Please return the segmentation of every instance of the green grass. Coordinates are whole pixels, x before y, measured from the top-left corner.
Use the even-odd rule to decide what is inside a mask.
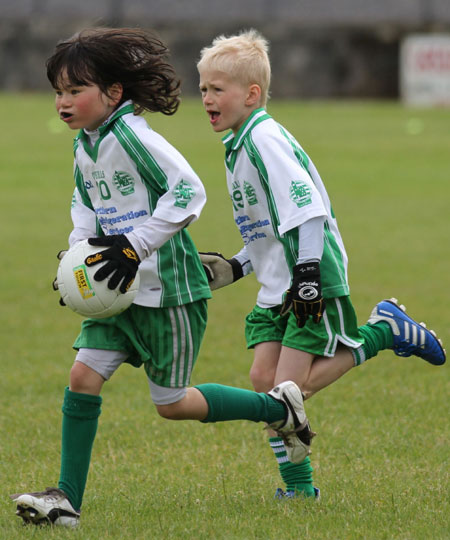
[[[56,253],[65,246],[71,226],[69,211],[72,188],[72,133],[56,122],[51,95],[0,95],[0,187],[2,273],[0,283],[1,374],[0,381],[0,539],[48,538],[103,539],[299,539],[450,539],[448,393],[448,367],[435,368],[417,359],[401,359],[386,351],[314,397],[307,405],[311,423],[318,432],[312,457],[316,483],[322,490],[322,502],[303,501],[275,502],[272,497],[279,480],[276,464],[261,426],[242,421],[206,426],[196,422],[169,422],[158,417],[150,400],[144,372],[125,365],[104,388],[104,403],[84,502],[82,525],[78,531],[24,528],[14,516],[14,506],[6,495],[18,491],[42,489],[58,482],[62,394],[73,358],[71,347],[81,319],[59,305],[50,285],[56,270]],[[353,301],[362,323],[379,299],[396,295],[413,315],[424,319],[450,344],[449,275],[449,217],[450,183],[448,178],[449,110],[411,110],[394,103],[316,103],[272,102],[268,110],[296,136],[314,160],[328,188],[350,258],[349,270]],[[226,190],[221,139],[212,132],[198,100],[187,100],[174,117],[152,116],[149,122],[185,154],[206,185],[209,200],[200,220],[190,228],[200,250],[219,250],[230,256],[241,248]],[[192,383],[217,382],[250,388],[248,373],[253,354],[245,349],[243,319],[254,303],[257,286],[253,276],[213,295],[207,332]]]

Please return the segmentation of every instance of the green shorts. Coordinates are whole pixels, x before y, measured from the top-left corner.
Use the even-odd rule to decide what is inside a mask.
[[[338,342],[350,348],[355,349],[359,348],[364,341],[358,330],[356,315],[349,296],[326,299],[326,310],[320,323],[315,324],[310,317],[303,328],[298,328],[293,312],[282,318],[279,313],[281,307],[263,308],[256,306],[246,318],[245,334],[248,348],[254,348],[256,344],[269,341],[281,342],[285,346],[311,353],[317,356],[334,357]]]
[[[200,300],[180,306],[162,308],[153,308],[132,304],[129,309],[117,316],[103,319],[85,319],[82,323],[81,331],[73,346],[77,350],[83,348],[122,351],[127,354],[126,362],[138,367],[143,364],[149,378],[157,385],[170,388],[181,388],[189,385],[192,370],[198,355],[207,320],[207,300]]]

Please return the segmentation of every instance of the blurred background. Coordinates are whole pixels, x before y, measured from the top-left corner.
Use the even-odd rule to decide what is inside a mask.
[[[338,0],[147,0],[0,0],[0,91],[49,90],[43,65],[57,42],[86,27],[97,25],[115,26],[119,25],[142,26],[154,29],[172,50],[172,61],[183,81],[183,95],[196,95],[198,80],[195,64],[201,49],[220,33],[229,34],[250,27],[259,29],[270,41],[273,71],[272,98],[344,98],[403,99],[411,104],[450,104],[450,0]]]
[[[55,114],[54,93],[46,79],[45,63],[57,42],[86,27],[128,25],[154,29],[172,50],[172,61],[182,79],[184,102],[175,116],[151,115],[151,126],[185,155],[206,186],[208,200],[200,220],[188,227],[199,249],[233,255],[242,247],[226,187],[221,134],[213,133],[199,99],[196,60],[214,37],[254,26],[270,40],[273,75],[269,112],[301,142],[319,168],[333,203],[349,256],[352,299],[362,324],[377,301],[396,295],[413,316],[425,319],[450,348],[450,271],[449,154],[450,98],[450,0],[92,0],[0,0],[0,259],[0,340],[1,348],[0,411],[0,540],[61,539],[67,535],[45,530],[28,531],[19,524],[7,495],[55,483],[60,449],[61,398],[73,357],[72,345],[82,319],[61,306],[51,284],[56,273],[56,252],[66,247],[71,225],[69,212],[73,189],[72,131]],[[321,505],[272,505],[278,475],[262,427],[250,428],[247,423],[220,423],[207,428],[199,423],[165,422],[158,418],[148,398],[148,384],[142,370],[122,368],[105,388],[101,427],[95,444],[81,535],[73,539],[182,539],[277,538],[401,540],[450,540],[448,488],[450,426],[448,421],[449,365],[436,369],[412,358],[398,359],[387,350],[314,397],[309,415],[319,432],[313,455],[315,477],[324,495]],[[249,370],[254,353],[245,349],[244,318],[254,304],[258,286],[254,275],[216,293],[209,304],[208,325],[192,383],[215,381],[249,389]]]

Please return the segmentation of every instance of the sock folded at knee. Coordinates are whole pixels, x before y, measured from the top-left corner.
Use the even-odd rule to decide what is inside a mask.
[[[65,492],[75,510],[80,510],[88,473],[92,449],[98,425],[98,418],[101,412],[102,397],[98,396],[73,392],[66,387],[62,409],[63,414],[62,431],[61,466],[58,487]]]
[[[83,419],[97,419],[101,413],[101,406],[102,400],[101,396],[73,392],[67,387],[65,390],[62,412],[66,415],[71,417]]]
[[[199,385],[195,387],[201,392],[208,404],[208,415],[202,422],[206,423],[222,421],[237,420],[248,420],[256,422],[262,421],[269,424],[286,418],[286,410],[284,404],[276,400],[267,394],[263,393],[259,393],[249,390],[210,383]]]

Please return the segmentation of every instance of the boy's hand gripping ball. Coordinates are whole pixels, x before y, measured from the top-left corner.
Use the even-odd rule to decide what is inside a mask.
[[[114,316],[126,310],[132,303],[137,293],[139,286],[139,273],[137,273],[125,293],[121,293],[118,288],[111,289],[108,282],[104,278],[101,282],[94,279],[94,275],[108,262],[94,266],[88,266],[85,261],[99,252],[99,247],[90,245],[87,240],[79,242],[69,249],[60,262],[57,274],[57,286],[61,296],[61,301],[71,309],[84,317],[103,318]]]
[[[115,289],[121,283],[119,290],[123,294],[130,288],[138,271],[138,267],[141,261],[134,248],[125,235],[121,234],[101,237],[89,238],[88,241],[91,246],[106,247],[110,248],[88,256],[85,261],[86,265],[90,267],[98,264],[102,262],[107,261],[94,275],[95,281],[101,281],[105,279],[109,276],[108,285],[109,289]]]
[[[292,282],[290,288],[286,291],[284,301],[279,312],[283,317],[292,309],[297,320],[298,327],[302,328],[306,323],[308,316],[312,316],[314,322],[319,323],[323,315],[325,308],[325,302],[322,296],[319,262],[312,262],[296,265],[293,269],[293,273]]]

